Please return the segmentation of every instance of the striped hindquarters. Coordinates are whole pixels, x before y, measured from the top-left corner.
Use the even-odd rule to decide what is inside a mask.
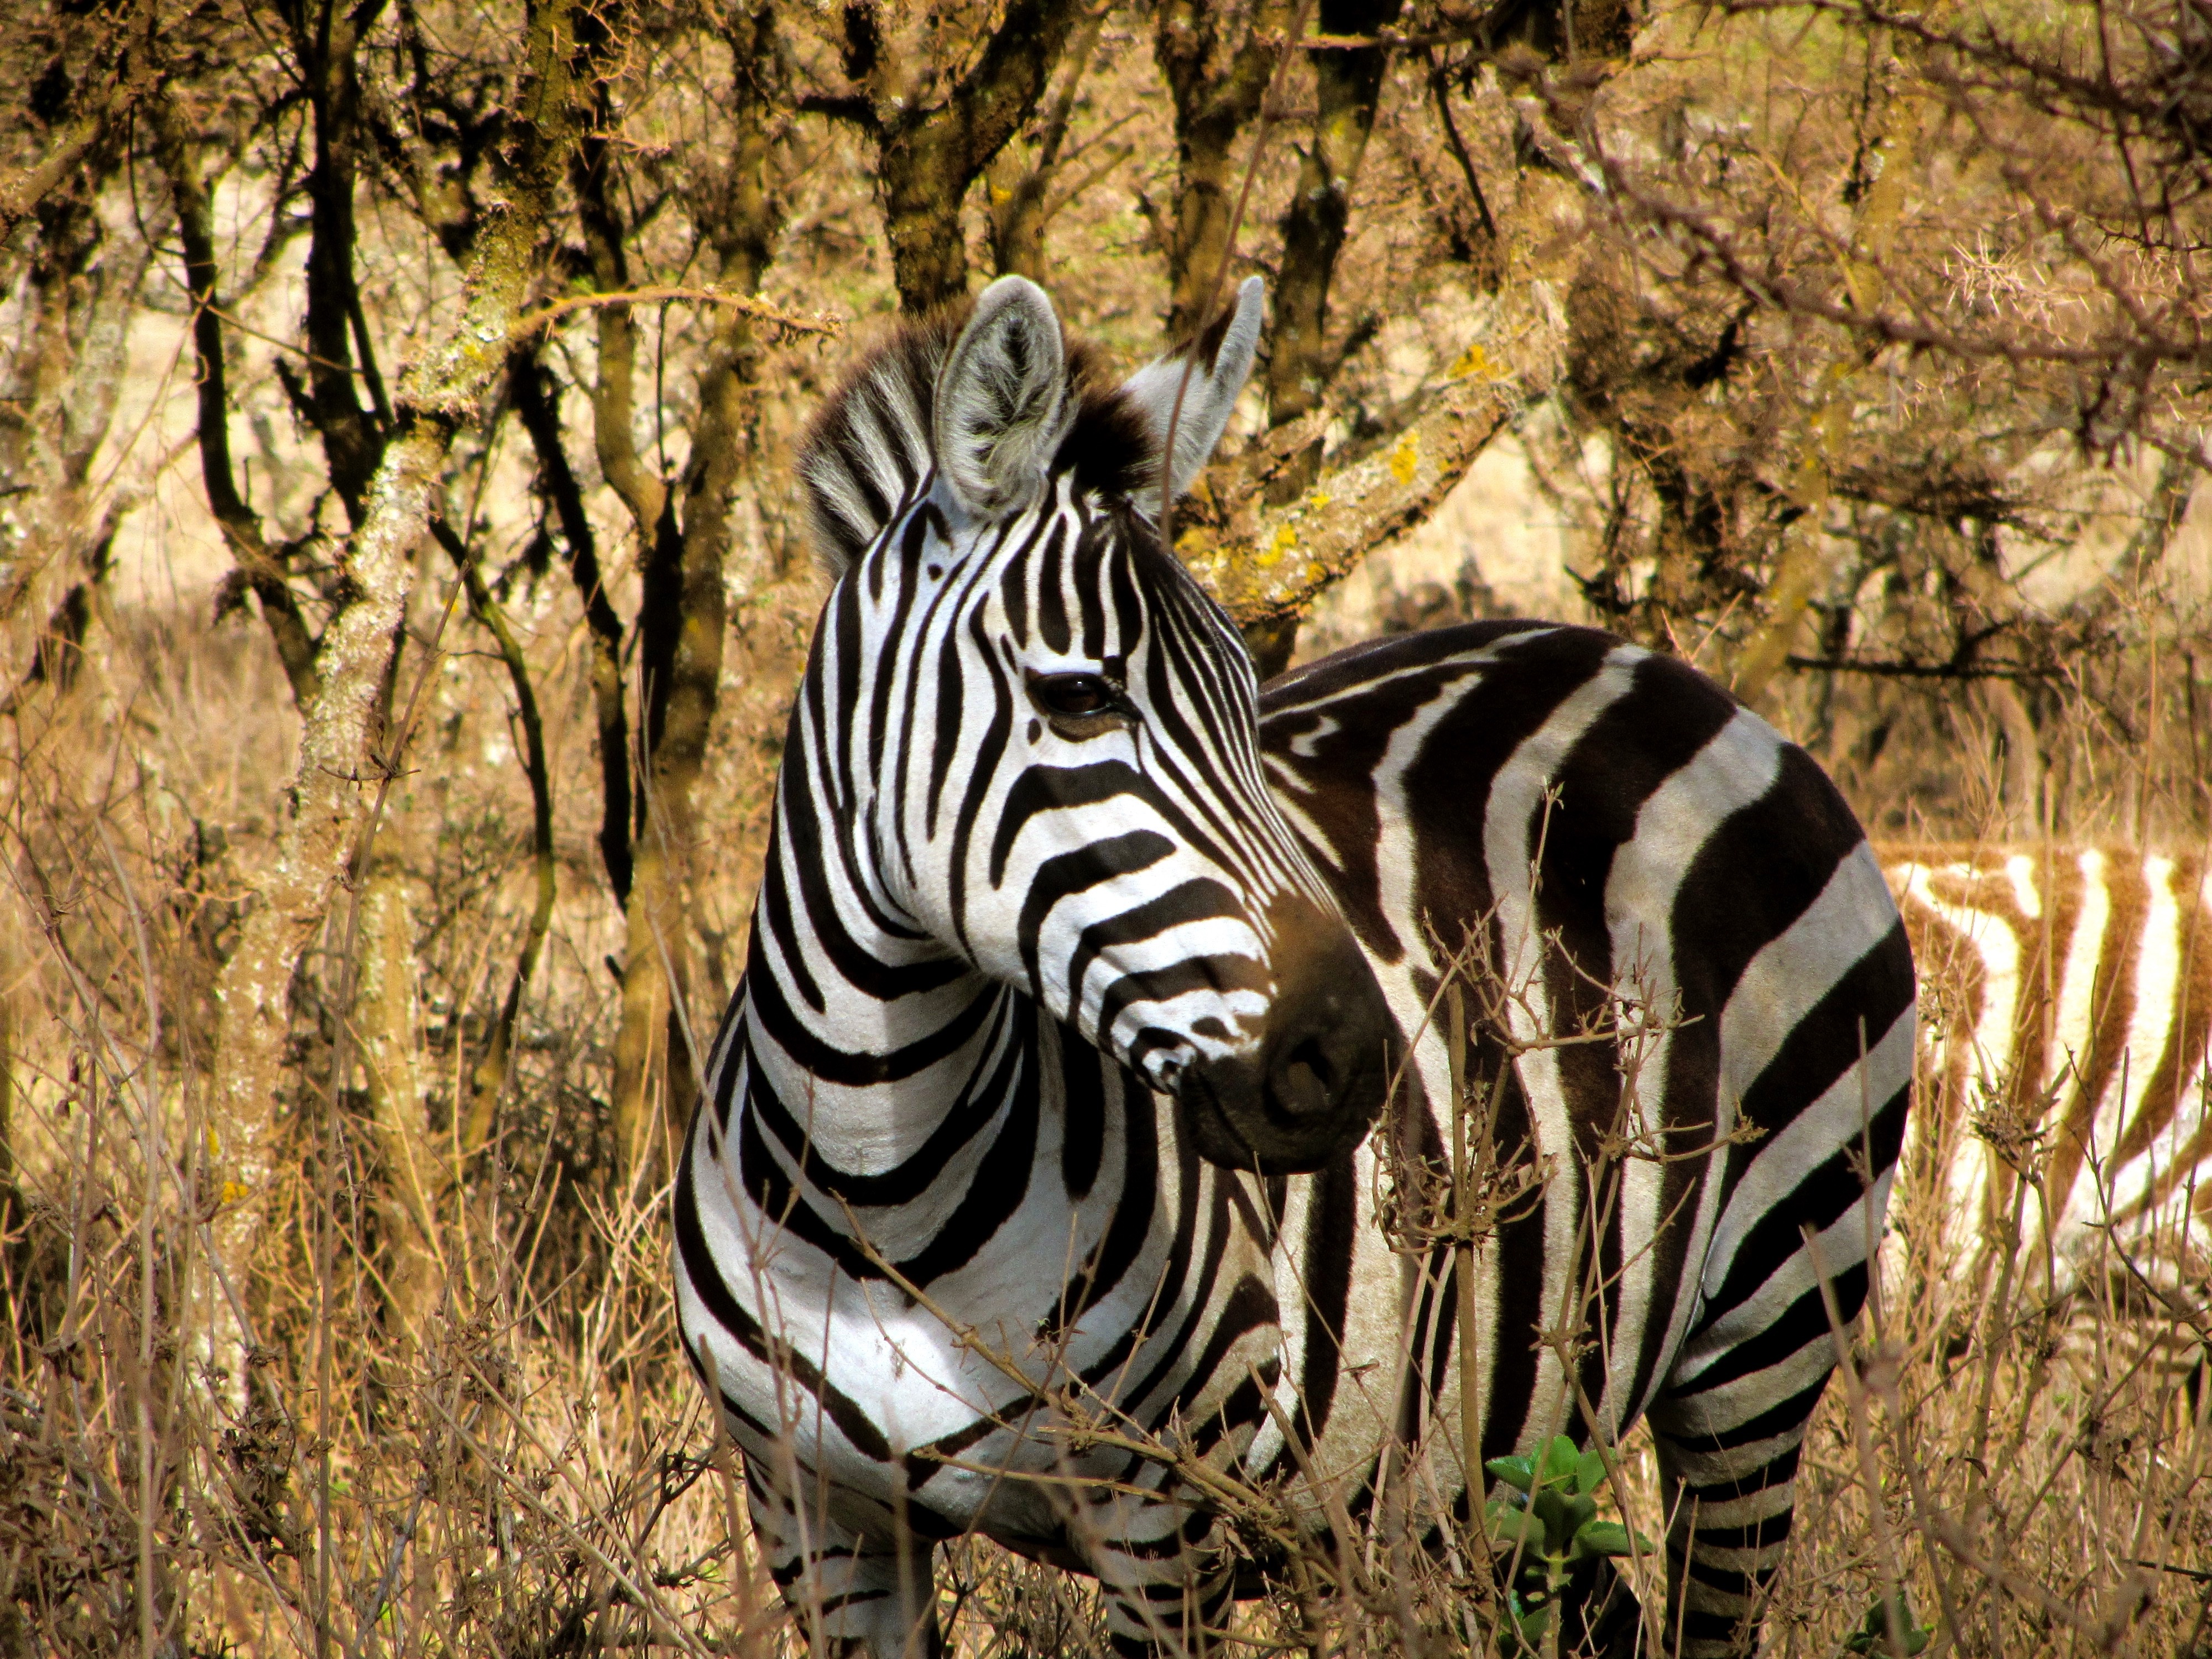
[[[1918,1231],[1937,1253],[1928,1271],[1966,1287],[1980,1285],[2018,1215],[2021,1264],[2033,1288],[2054,1299],[2110,1286],[2127,1303],[2204,1281],[2207,1224],[2212,1221],[2212,1111],[2208,1111],[2208,1050],[2212,1050],[2212,864],[2199,854],[2179,857],[2099,848],[1963,846],[1884,848],[1882,863],[1911,929],[1925,983],[1924,1111],[1912,1139],[1912,1203],[1928,1209]]]

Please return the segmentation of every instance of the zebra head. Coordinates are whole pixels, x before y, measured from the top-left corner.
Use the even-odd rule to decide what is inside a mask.
[[[1233,313],[1182,358],[1153,362],[1118,388],[1102,381],[1087,351],[1068,349],[1050,301],[1035,283],[1011,276],[994,283],[969,313],[908,331],[866,361],[816,422],[800,458],[817,550],[836,574],[802,692],[821,727],[812,798],[848,812],[852,890],[895,937],[1020,990],[1176,1100],[1183,1129],[1213,1162],[1272,1174],[1312,1169],[1355,1146],[1382,1106],[1395,1027],[1369,964],[1275,805],[1258,761],[1255,675],[1236,628],[1164,546],[1157,525],[1162,489],[1186,489],[1219,440],[1251,365],[1261,324],[1261,284],[1247,282]]]

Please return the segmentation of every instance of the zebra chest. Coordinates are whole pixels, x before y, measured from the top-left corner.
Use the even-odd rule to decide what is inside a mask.
[[[1015,1133],[1012,1113],[995,1116],[996,1144],[1018,1144],[1023,1156],[994,1170],[989,1145],[947,1161],[945,1176],[890,1206],[856,1205],[823,1190],[740,1121],[726,1141],[727,1177],[692,1182],[703,1230],[730,1270],[719,1275],[746,1316],[737,1321],[685,1317],[687,1336],[714,1371],[740,1442],[755,1456],[791,1455],[866,1509],[914,1504],[946,1522],[1036,1544],[1057,1524],[1047,1500],[1054,1480],[1111,1479],[1120,1454],[1097,1449],[1098,1425],[1152,1426],[1210,1390],[1192,1387],[1209,1328],[1239,1287],[1267,1277],[1267,1230],[1241,1178],[1213,1170],[1180,1146],[1169,1117],[1110,1088],[1090,1098],[1097,1120],[1085,1133],[1054,1087],[1034,1129]],[[1279,1340],[1271,1316],[1248,1332],[1249,1359]],[[763,1339],[741,1352],[725,1334],[756,1321]],[[752,1158],[774,1159],[781,1180],[762,1180]]]

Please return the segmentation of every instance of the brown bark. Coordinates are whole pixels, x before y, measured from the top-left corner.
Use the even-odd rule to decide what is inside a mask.
[[[645,464],[636,447],[634,426],[637,330],[628,307],[611,306],[598,310],[597,378],[592,392],[596,457],[602,473],[629,514],[641,538],[650,539],[662,516],[665,492],[661,481]],[[592,131],[583,138],[572,171],[584,240],[594,286],[601,293],[617,293],[630,287],[623,220],[612,199],[616,154],[610,131],[614,118],[609,89],[603,85],[598,90]]]
[[[1628,0],[1498,0],[1479,25],[1480,38],[1491,51],[1510,43],[1528,46],[1544,57],[1567,62],[1589,57],[1618,58],[1626,56],[1632,42],[1636,18]]]
[[[1373,125],[1389,60],[1382,49],[1356,49],[1315,53],[1316,113],[1292,198],[1281,220],[1282,262],[1274,295],[1268,388],[1270,426],[1294,422],[1316,408],[1346,352],[1328,339],[1328,303],[1334,268],[1346,239],[1351,198]],[[1400,0],[1321,0],[1318,25],[1325,34],[1366,36],[1395,22],[1401,9]],[[1320,458],[1316,449],[1310,464],[1316,472]]]
[[[66,114],[40,132],[33,161],[0,177],[0,243],[11,239],[20,223],[37,212],[98,154],[112,153],[140,100],[159,86],[164,68],[149,30],[149,17],[142,8],[54,9],[65,18],[64,34],[77,36],[53,52],[49,63],[57,69],[76,58],[82,67],[62,100]],[[50,27],[61,19],[52,13],[40,21]],[[108,164],[104,155],[96,170],[105,173]]]
[[[1264,507],[1249,515],[1234,508],[1222,523],[1194,522],[1178,538],[1177,551],[1250,639],[1296,623],[1325,589],[1350,572],[1373,548],[1425,521],[1461,479],[1509,416],[1504,403],[1486,389],[1453,387],[1396,437],[1359,459],[1324,475],[1305,496],[1285,507]],[[1208,492],[1214,498],[1249,502],[1256,486],[1264,494],[1269,461],[1278,465],[1301,449],[1316,417],[1285,429],[1258,447],[1259,464]]]
[[[614,1124],[617,1145],[633,1178],[653,1171],[690,1116],[698,1060],[690,1051],[688,1015],[692,951],[687,900],[699,835],[692,798],[706,759],[719,697],[726,611],[723,571],[730,540],[729,496],[752,456],[753,387],[760,359],[755,320],[742,311],[723,312],[700,382],[699,423],[684,475],[675,492],[663,490],[652,523],[642,520],[643,493],[629,503],[644,548],[637,631],[641,772],[627,906],[621,1022],[617,1034]],[[724,289],[750,293],[765,270],[784,209],[769,179],[769,162],[787,99],[767,50],[773,7],[734,15],[724,27],[738,73],[733,93],[736,119],[729,167],[702,227],[718,258]],[[594,413],[603,422],[615,412],[603,404]]]
[[[113,148],[106,145],[81,168],[81,187],[40,204],[18,289],[21,333],[0,408],[0,491],[6,501],[9,577],[0,586],[0,621],[6,621],[40,590],[47,573],[74,573],[32,644],[30,665],[0,704],[0,713],[15,712],[40,684],[66,690],[81,663],[88,632],[102,611],[114,539],[123,519],[143,500],[143,487],[95,483],[93,463],[111,437],[127,359],[129,325],[152,260],[151,238],[167,234],[167,216],[154,200],[145,241],[112,237],[93,201],[122,162]]]
[[[1275,292],[1267,383],[1270,427],[1279,429],[1317,410],[1340,364],[1374,325],[1372,319],[1340,343],[1328,338],[1328,304],[1334,269],[1346,237],[1351,198],[1373,125],[1389,59],[1382,49],[1352,49],[1315,54],[1316,115],[1291,199],[1280,221],[1283,252]],[[1368,36],[1397,21],[1400,0],[1322,0],[1318,23],[1325,34]],[[1295,647],[1297,618],[1285,614],[1255,626],[1246,641],[1263,678],[1286,669]],[[1276,505],[1288,504],[1311,486],[1322,466],[1322,439],[1317,432],[1272,482],[1268,499]]]
[[[1066,145],[1077,95],[1097,48],[1108,12],[1102,5],[1083,21],[1067,53],[1066,76],[1038,133],[1034,162],[1024,167],[1015,149],[1003,149],[988,169],[989,233],[995,270],[1000,275],[1019,274],[1042,283],[1048,275],[1042,239],[1051,220],[1081,192],[1132,152],[1127,145],[1109,148],[1105,161],[1066,187],[1057,188],[1061,173],[1079,157],[1080,150],[1066,152]]]
[[[440,347],[411,368],[398,390],[396,429],[366,497],[366,514],[343,550],[344,599],[323,634],[320,684],[304,713],[295,772],[285,793],[275,855],[219,982],[218,1064],[209,1109],[216,1176],[235,1200],[215,1218],[210,1243],[219,1266],[235,1284],[250,1270],[273,1176],[288,1069],[284,1053],[291,983],[363,841],[374,803],[397,757],[380,753],[378,713],[412,581],[411,551],[440,507],[445,461],[455,433],[504,368],[504,354],[486,352],[483,342],[505,340],[534,273],[538,249],[577,129],[571,83],[574,43],[569,0],[554,0],[532,12],[526,46],[527,71],[515,114],[514,167],[503,210],[486,216],[466,274],[461,312]],[[238,1331],[222,1296],[209,1295],[207,1325],[215,1364],[235,1364]]]
[[[153,105],[156,157],[169,179],[183,250],[198,370],[198,446],[206,501],[248,586],[254,592],[299,708],[306,710],[320,689],[317,661],[319,642],[309,629],[288,583],[281,555],[269,544],[260,521],[237,489],[228,436],[230,412],[212,209],[207,189],[191,155],[181,115],[166,97]]]
[[[1729,688],[1747,707],[1759,708],[1777,673],[1785,665],[1808,610],[1815,583],[1823,573],[1819,555],[1819,528],[1816,521],[1803,521],[1783,532],[1783,545],[1765,597],[1770,614],[1739,653]]]
[[[354,269],[356,253],[355,198],[362,131],[356,50],[382,7],[382,0],[368,0],[349,8],[335,0],[322,0],[319,10],[302,9],[294,34],[314,126],[314,161],[307,181],[312,226],[307,264],[306,390],[294,397],[324,442],[331,478],[356,526],[362,521],[367,491],[380,456],[385,434],[356,395],[353,350],[361,310]],[[364,368],[371,370],[365,328],[358,331]]]
[[[625,629],[605,591],[593,529],[562,439],[558,410],[533,353],[518,350],[512,362],[511,395],[538,456],[538,489],[553,507],[568,551],[569,573],[586,617],[602,790],[602,814],[598,842],[617,902],[627,903],[632,877],[629,727],[621,661]]]
[[[1085,9],[1081,0],[1014,0],[968,73],[945,83],[941,96],[927,102],[890,94],[894,71],[908,68],[889,61],[872,11],[855,6],[847,12],[846,62],[864,90],[863,98],[817,101],[816,106],[853,120],[876,138],[879,196],[902,309],[910,316],[931,311],[966,294],[969,271],[960,210],[970,186],[1032,112]],[[914,78],[899,76],[902,89]]]
[[[367,1082],[371,1118],[384,1165],[384,1179],[373,1189],[386,1250],[385,1275],[388,1317],[404,1353],[418,1352],[446,1272],[439,1227],[440,1198],[449,1182],[428,1125],[414,947],[413,909],[406,882],[392,870],[378,868],[367,881],[362,896],[358,979],[353,1018]]]
[[[1188,338],[1203,325],[1200,317],[1228,246],[1235,204],[1233,149],[1240,134],[1258,115],[1296,9],[1290,0],[1242,0],[1242,3],[1213,4],[1206,0],[1170,0],[1158,11],[1154,48],[1174,102],[1178,171],[1168,247],[1170,301],[1167,332],[1171,340]]]

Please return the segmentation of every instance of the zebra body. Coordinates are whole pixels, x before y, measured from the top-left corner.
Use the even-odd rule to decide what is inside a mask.
[[[1883,866],[1904,910],[1923,975],[1923,1087],[1908,1157],[1916,1208],[1928,1212],[1922,1229],[1954,1293],[1975,1297],[1988,1289],[1993,1243],[2016,1236],[2024,1286],[2055,1302],[2110,1288],[2124,1306],[2180,1291],[2202,1308],[2212,1251],[2212,865],[2200,854],[2177,857],[2112,848],[1966,846],[1883,848]]]
[[[1210,454],[1248,369],[1260,326],[1256,282],[1188,372],[1176,359],[1099,392],[1034,287],[1007,278],[965,324],[909,332],[868,362],[822,419],[803,461],[820,542],[840,566],[793,716],[744,980],[719,1034],[674,1195],[678,1306],[688,1347],[744,1452],[756,1525],[787,1600],[824,1642],[888,1655],[935,1638],[929,1546],[969,1529],[1100,1577],[1117,1647],[1194,1647],[1233,1589],[1213,1498],[1234,1482],[1291,1481],[1310,1525],[1394,1497],[1440,1517],[1467,1501],[1462,1422],[1489,1455],[1650,1419],[1671,1483],[1669,1628],[1690,1653],[1727,1650],[1786,1539],[1798,1441],[1835,1357],[1820,1279],[1855,1313],[1903,1130],[1913,1046],[1911,967],[1898,914],[1852,816],[1806,757],[1694,672],[1588,629],[1483,623],[1352,650],[1274,683],[1261,698],[1228,621],[1159,547],[1152,514]],[[1447,1240],[1394,1250],[1382,1206],[1449,1161],[1453,1070],[1435,1012],[1454,963],[1497,992],[1472,1020],[1470,1076],[1488,1080],[1499,1157],[1532,1173],[1528,1200],[1470,1248],[1465,1287]]]

